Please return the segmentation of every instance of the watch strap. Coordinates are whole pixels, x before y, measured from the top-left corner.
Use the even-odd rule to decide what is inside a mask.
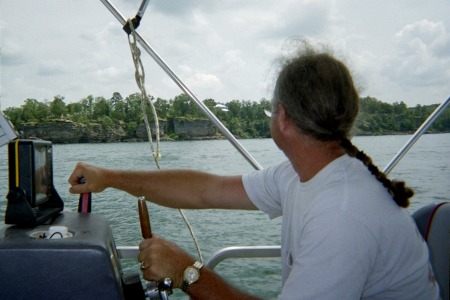
[[[196,262],[192,265],[199,270],[200,272],[200,270],[203,266],[204,265],[200,262],[198,261],[194,261]]]
[[[183,279],[181,286],[181,290],[187,294],[189,293],[189,289],[190,285],[188,281],[184,280]]]

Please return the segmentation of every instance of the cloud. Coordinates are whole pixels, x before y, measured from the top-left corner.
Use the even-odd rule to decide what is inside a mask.
[[[230,67],[240,69],[245,68],[246,64],[239,49],[229,49],[231,50],[227,50],[224,54],[224,63]]]
[[[283,8],[283,9],[278,15],[283,17],[277,19],[282,25],[274,33],[281,39],[291,36],[320,36],[329,28],[332,21],[332,5],[330,5],[330,1],[300,1],[298,2],[291,2]]]
[[[165,15],[173,16],[188,15],[190,14],[193,7],[199,6],[199,2],[203,2],[201,1],[192,1],[183,0],[179,1],[160,1],[153,6],[152,5],[152,9],[156,10],[156,11],[164,14]]]
[[[431,22],[426,19],[407,25],[396,34],[396,55],[391,58],[391,65],[385,69],[386,74],[394,80],[403,82],[409,86],[437,86],[450,83],[450,50],[450,33],[446,31],[443,22]],[[443,51],[446,47],[447,51]]]
[[[21,45],[20,39],[14,36],[11,36],[8,32],[4,33],[5,29],[4,25],[0,26],[1,33],[1,47],[0,52],[1,56],[0,57],[2,66],[13,66],[20,65],[26,63],[27,58],[26,53]]]
[[[432,44],[438,39],[446,35],[446,31],[443,22],[431,22],[425,19],[414,23],[406,25],[401,31],[396,34],[396,35],[400,42],[402,42],[407,45],[413,43],[417,40],[419,40],[424,44]]]
[[[112,66],[96,70],[94,74],[95,74],[96,80],[100,81],[101,82],[106,82],[110,81],[114,79],[120,78],[121,74],[122,76],[124,74],[121,72],[116,68]]]
[[[58,76],[66,73],[65,66],[63,62],[59,61],[48,61],[44,62],[40,62],[37,68],[37,75],[46,76]]]
[[[219,78],[216,75],[202,71],[197,69],[193,69],[186,65],[182,65],[180,68],[186,79],[186,83],[190,86],[197,88],[201,87],[208,90],[215,90],[221,88],[222,85]]]
[[[286,41],[293,36],[325,41],[351,66],[359,86],[364,87],[363,92],[387,102],[402,100],[411,105],[429,103],[430,99],[441,99],[448,94],[450,37],[448,11],[450,3],[421,2],[412,6],[408,0],[391,1],[345,0],[340,1],[310,0],[249,0],[245,1],[175,0],[156,0],[150,2],[138,31],[167,64],[200,99],[211,98],[221,102],[237,99],[248,99],[257,101],[262,98],[270,98],[275,74],[272,62],[285,51]],[[32,2],[16,1],[1,1],[1,10],[6,13],[1,15],[1,69],[2,107],[17,106],[26,98],[50,99],[59,94],[69,101],[76,101],[89,95],[108,97],[117,91],[125,97],[138,91],[134,78],[134,70],[126,35],[115,18],[100,1],[84,0],[57,1],[53,0],[33,0]],[[154,96],[169,99],[182,92],[143,49],[142,58],[145,67],[147,88]],[[135,16],[141,0],[111,0],[125,18]]]
[[[2,50],[1,48],[0,58],[2,66],[6,67],[9,66],[17,66],[25,63],[26,57],[24,54],[19,51],[13,51],[12,52],[10,48],[3,48]]]

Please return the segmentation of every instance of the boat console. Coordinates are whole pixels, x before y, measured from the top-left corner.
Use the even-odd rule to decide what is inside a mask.
[[[145,292],[138,273],[124,276],[109,222],[100,214],[90,213],[85,210],[78,212],[63,212],[64,205],[53,185],[52,158],[52,143],[41,140],[19,140],[12,140],[8,145],[9,165],[9,190],[5,218],[6,225],[0,231],[0,299],[109,299],[144,299],[150,295],[150,299],[167,299],[167,297],[161,297],[157,287],[153,287],[153,293]],[[85,201],[86,197],[80,197],[80,201]]]
[[[42,224],[30,227],[16,225],[7,227],[0,231],[0,258],[2,262],[0,266],[0,299],[7,299],[124,299],[121,278],[122,273],[111,230],[107,220],[103,216],[94,214],[62,213],[55,218],[51,224]]]

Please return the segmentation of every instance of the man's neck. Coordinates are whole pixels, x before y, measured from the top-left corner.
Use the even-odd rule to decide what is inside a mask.
[[[337,141],[322,142],[308,137],[300,142],[294,147],[290,147],[289,150],[285,151],[286,154],[300,178],[300,182],[306,182],[311,179],[331,162],[345,154],[345,150],[341,147]]]

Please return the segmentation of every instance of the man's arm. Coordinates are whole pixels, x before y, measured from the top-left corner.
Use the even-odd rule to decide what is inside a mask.
[[[196,299],[200,300],[204,299],[213,300],[226,300],[231,299],[252,300],[259,299],[251,295],[246,294],[226,282],[219,276],[214,272],[206,267],[201,268],[201,277],[196,283],[192,284],[189,290],[189,295],[191,299]]]
[[[143,274],[146,280],[159,282],[165,278],[171,278],[174,288],[181,288],[183,277],[183,273],[185,268],[194,264],[195,260],[178,246],[171,242],[153,235],[153,237],[145,240],[139,245],[140,253],[137,259],[144,265]],[[207,300],[235,299],[252,300],[257,298],[246,294],[229,284],[213,271],[205,266],[200,269],[200,275],[199,280],[189,286],[189,295],[191,299],[209,299]]]
[[[175,208],[202,209],[211,208],[234,209],[256,209],[248,197],[243,186],[241,176],[220,176],[193,170],[174,170],[140,171],[114,170],[102,168],[82,163],[78,163],[68,180],[72,187],[68,190],[72,193],[100,192],[107,188],[115,188],[129,193],[138,197],[144,196],[149,201],[165,206]],[[81,177],[85,180],[85,184],[79,184]]]

